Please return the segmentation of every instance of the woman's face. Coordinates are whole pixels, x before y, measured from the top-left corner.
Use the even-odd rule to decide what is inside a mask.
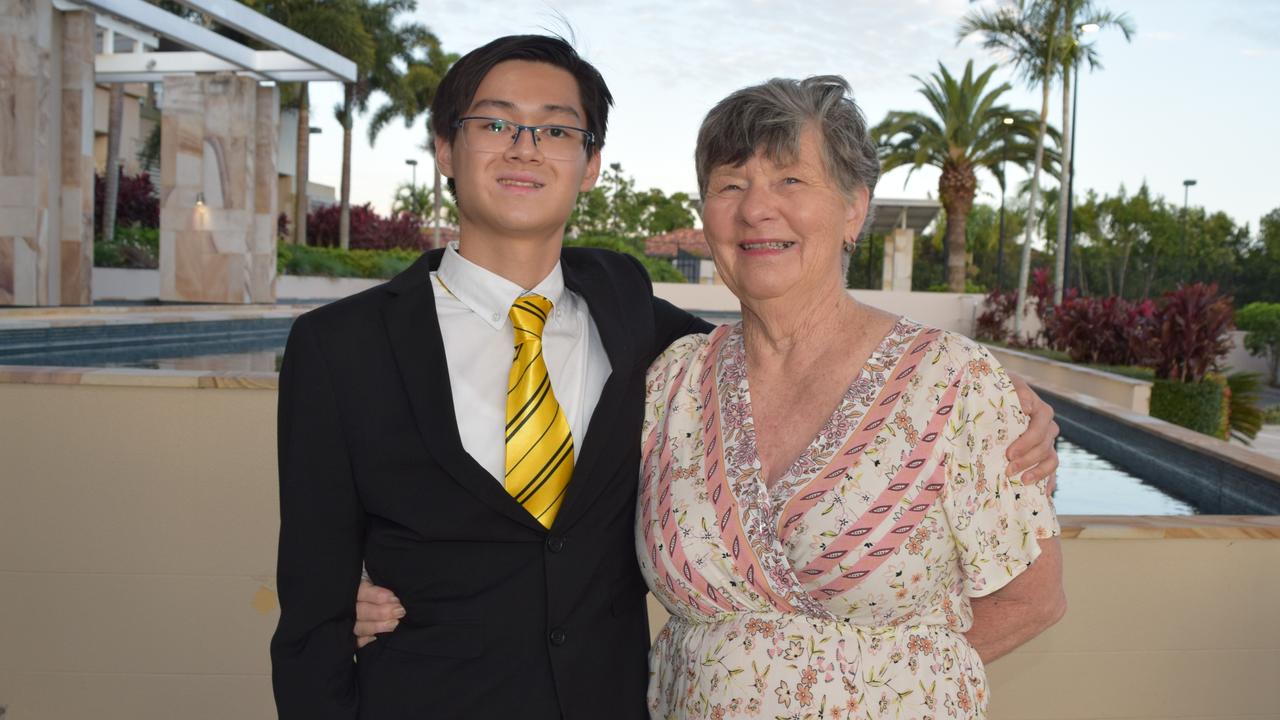
[[[802,132],[796,158],[791,163],[777,164],[758,152],[739,167],[721,165],[710,172],[703,212],[704,230],[718,270],[728,287],[745,303],[777,299],[800,302],[816,294],[842,288],[842,243],[856,238],[866,214],[870,195],[865,188],[858,188],[850,198],[844,195],[830,176],[823,162],[820,131],[810,126]]]

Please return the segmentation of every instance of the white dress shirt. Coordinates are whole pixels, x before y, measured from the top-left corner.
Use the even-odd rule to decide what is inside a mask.
[[[612,369],[584,298],[565,288],[561,264],[557,263],[552,272],[530,291],[461,257],[453,242],[445,250],[438,270],[432,274],[437,314],[445,350],[456,420],[464,449],[501,484],[505,474],[506,392],[513,355],[514,333],[508,313],[516,298],[533,292],[551,300],[554,307],[542,334],[543,352],[555,397],[570,423],[576,463],[589,422]]]

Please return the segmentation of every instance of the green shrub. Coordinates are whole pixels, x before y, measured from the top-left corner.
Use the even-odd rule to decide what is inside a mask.
[[[1280,303],[1253,302],[1247,305],[1236,313],[1236,324],[1238,328],[1247,332],[1244,341],[1245,347],[1252,355],[1266,358],[1269,372],[1268,382],[1273,383],[1280,382]]]
[[[965,294],[985,294],[989,291],[984,285],[971,279],[966,279],[965,284]],[[949,284],[945,282],[931,284],[927,288],[927,292],[951,292]]]
[[[1226,377],[1229,388],[1229,424],[1231,436],[1249,446],[1260,431],[1263,424],[1263,412],[1260,406],[1262,378],[1261,374],[1248,372],[1233,372]]]
[[[113,241],[108,243],[99,238],[94,242],[94,267],[129,268],[157,268],[159,256],[159,229],[150,227],[144,227],[136,223],[126,226],[117,224]]]
[[[600,235],[587,235],[574,238],[565,238],[565,245],[569,246],[601,248],[630,255],[638,260],[644,266],[653,282],[661,282],[682,283],[686,282],[685,276],[666,259],[647,257],[638,249],[634,243],[618,236]]]
[[[1280,404],[1266,409],[1263,414],[1263,422],[1267,425],[1280,425]]]
[[[403,249],[379,250],[343,250],[336,248],[302,246],[280,243],[277,247],[277,271],[281,274],[304,276],[349,277],[375,279],[389,279],[405,269],[421,255],[418,251]]]
[[[1183,427],[1208,435],[1225,439],[1229,420],[1227,413],[1226,380],[1219,375],[1209,375],[1201,382],[1187,383],[1158,379],[1153,382],[1150,401],[1150,415]]]

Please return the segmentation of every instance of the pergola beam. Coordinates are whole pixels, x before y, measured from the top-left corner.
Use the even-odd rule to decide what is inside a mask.
[[[232,40],[140,0],[81,0],[85,4],[100,12],[107,13],[152,30],[157,34],[189,47],[199,47],[214,56],[245,70],[252,70],[253,50]]]
[[[237,42],[140,0],[79,0],[84,5],[145,28],[188,47],[201,48],[201,53],[148,53],[142,66],[103,66],[104,55],[97,56],[96,79],[100,82],[155,82],[170,74],[226,71],[282,82],[309,81],[355,81],[356,64],[237,2],[223,2],[219,0],[183,1],[182,4],[205,13],[220,24],[244,33],[280,50],[256,51]],[[168,55],[198,55],[209,60],[206,67],[174,71],[167,73],[155,70],[170,62],[161,59]],[[197,63],[192,57],[172,61],[177,65]]]
[[[177,0],[181,5],[203,12],[220,24],[233,29],[279,49],[310,64],[312,68],[327,71],[333,75],[332,79],[347,82],[355,82],[357,69],[354,62],[234,0]]]
[[[134,78],[145,74],[155,76],[157,81],[165,75],[219,72],[254,73],[280,80],[279,75],[291,77],[299,73],[317,75],[326,74],[314,68],[310,63],[280,51],[254,51],[250,69],[203,52],[168,52],[125,54],[98,54],[95,60],[95,73],[100,82],[117,82],[116,77],[127,75]],[[139,82],[135,78],[128,82]]]

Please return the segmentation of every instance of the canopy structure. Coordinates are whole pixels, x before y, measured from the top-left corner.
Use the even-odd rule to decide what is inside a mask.
[[[875,213],[869,228],[864,229],[864,234],[884,235],[884,260],[881,289],[906,292],[911,290],[914,237],[916,233],[924,231],[940,213],[941,205],[938,201],[927,199],[899,199],[873,198],[872,203]]]
[[[124,35],[135,40],[133,53],[115,53],[115,43],[104,42],[103,51],[95,56],[95,81],[101,83],[141,83],[162,82],[166,77],[225,72],[245,76],[260,81],[291,82],[314,81],[354,82],[357,76],[355,63],[234,0],[178,0],[182,5],[201,12],[216,24],[232,29],[272,49],[257,50],[141,0],[56,0],[55,6],[63,12],[84,9],[95,11],[97,26],[115,35]],[[159,36],[190,49],[186,51],[157,52]]]
[[[921,233],[936,218],[942,207],[938,201],[927,199],[890,199],[875,197],[872,201],[872,206],[876,210],[870,227],[864,229],[864,233],[886,235],[898,229],[908,229],[915,233]]]
[[[152,85],[159,132],[158,169],[151,174],[158,190],[160,299],[173,302],[265,303],[275,301],[277,224],[281,192],[307,192],[283,185],[279,171],[279,82],[355,82],[355,63],[234,0],[176,0],[194,13],[172,13],[142,0],[27,0],[0,4],[0,49],[15,62],[0,62],[0,305],[89,305],[93,296],[97,104],[101,85]],[[138,152],[138,121],[123,113],[116,127],[122,152]],[[132,126],[134,135],[126,142],[122,134]],[[229,38],[210,28],[231,30]]]

